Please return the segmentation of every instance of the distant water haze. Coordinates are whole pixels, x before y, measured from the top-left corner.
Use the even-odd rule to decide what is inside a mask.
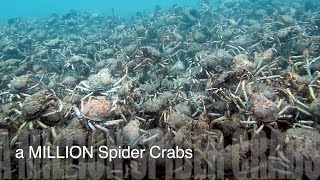
[[[149,12],[153,10],[156,5],[158,5],[162,8],[166,8],[172,6],[173,4],[186,5],[195,5],[197,2],[197,0],[0,0],[0,21],[5,21],[10,18],[19,17],[44,17],[54,13],[62,14],[67,12],[72,9],[82,11],[97,13],[104,15],[112,15],[112,8],[114,8],[116,15],[127,17],[131,16],[135,13],[139,11],[145,11]]]

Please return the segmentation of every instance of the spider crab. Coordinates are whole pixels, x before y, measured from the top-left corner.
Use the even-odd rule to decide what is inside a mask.
[[[266,98],[264,95],[260,94],[253,94],[252,97],[252,113],[258,123],[262,123],[262,124],[255,133],[259,133],[263,128],[265,124],[272,124],[276,122],[277,120],[277,116],[279,109],[276,104],[272,101]]]
[[[115,103],[111,103],[106,96],[100,95],[91,95],[89,96],[85,96],[85,97],[81,99],[80,109],[75,106],[73,106],[65,116],[65,117],[69,115],[71,112],[73,110],[78,118],[80,120],[84,123],[87,129],[91,129],[94,130],[97,128],[105,132],[109,132],[106,128],[99,125],[98,122],[101,122],[108,119],[110,116],[111,118],[111,112],[115,111],[116,107]]]
[[[101,121],[104,119],[108,118],[109,114],[109,112],[111,109],[112,103],[109,101],[108,101],[106,96],[89,96],[88,100],[87,101],[83,100],[81,100],[81,112],[82,112],[84,117],[93,121]]]
[[[80,108],[76,107],[77,106],[72,106],[65,116],[66,117],[73,112],[74,112],[78,119],[82,121],[85,125],[87,129],[95,130],[97,128],[105,132],[108,132],[107,128],[100,125],[102,121],[108,120],[112,117],[113,113],[118,109],[117,104],[119,100],[110,101],[109,94],[116,92],[119,87],[114,86],[110,91],[104,91],[104,89],[95,89],[91,87],[83,81],[82,81],[75,87],[74,94],[77,89],[87,92],[88,94],[84,96],[81,100]],[[124,120],[125,119],[124,114],[120,113]],[[118,83],[122,82],[124,78],[122,78]]]
[[[21,130],[26,127],[30,129],[34,129],[34,121],[38,125],[43,128],[47,128],[55,125],[59,123],[60,118],[59,113],[63,110],[63,106],[62,102],[54,93],[44,90],[43,91],[39,91],[25,98],[25,99],[21,106],[21,110],[15,109],[12,110],[19,115],[13,119],[22,119],[23,121],[22,125],[20,126],[16,135],[11,141],[11,148],[17,140]],[[54,129],[51,130],[54,131]]]
[[[297,111],[302,114],[306,116],[311,117],[312,116],[309,111],[305,110],[305,109],[298,106],[300,104],[296,105],[287,105],[281,110],[278,108],[281,107],[261,94],[253,94],[252,97],[252,114],[258,124],[262,124],[261,125],[256,132],[258,134],[263,128],[266,124],[269,128],[270,126],[268,125],[273,125],[274,127],[278,127],[278,122],[284,123],[290,126],[291,128],[292,124],[297,125],[297,123],[292,123],[294,122],[288,120],[292,119],[292,112]],[[301,101],[295,100],[299,103]]]

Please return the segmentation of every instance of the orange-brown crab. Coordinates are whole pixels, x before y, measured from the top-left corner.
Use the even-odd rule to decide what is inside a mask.
[[[86,96],[81,99],[81,104],[79,110],[76,106],[72,106],[72,108],[67,112],[66,116],[67,116],[73,111],[76,115],[80,121],[82,121],[85,125],[87,129],[95,130],[97,128],[107,133],[108,129],[102,126],[100,122],[104,121],[111,117],[111,113],[115,111],[117,108],[117,101],[112,102],[108,100],[109,99],[105,96],[99,95],[96,96],[92,95],[94,93],[88,93],[90,94]]]
[[[94,121],[100,121],[107,118],[108,116],[108,112],[110,111],[112,104],[111,102],[107,100],[106,96],[89,96],[89,97],[88,101],[81,100],[81,112],[82,112],[84,117]]]
[[[74,112],[78,119],[84,123],[87,129],[95,130],[97,128],[105,132],[109,131],[103,126],[107,126],[111,124],[116,124],[120,122],[116,120],[110,120],[115,114],[120,115],[123,121],[127,121],[126,117],[125,117],[121,111],[121,107],[117,106],[123,104],[123,101],[116,97],[113,101],[110,101],[111,97],[109,96],[113,93],[116,92],[122,87],[118,85],[123,81],[129,76],[125,75],[116,82],[114,83],[112,88],[108,91],[104,91],[104,88],[93,88],[89,86],[86,82],[82,81],[75,88],[72,97],[74,96],[76,90],[86,91],[88,94],[84,96],[81,100],[80,108],[73,106],[69,109],[65,116],[66,117],[70,115],[70,114]]]

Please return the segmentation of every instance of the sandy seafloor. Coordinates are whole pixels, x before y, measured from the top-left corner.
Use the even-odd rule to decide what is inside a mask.
[[[0,167],[0,178],[38,179],[67,178],[92,179],[134,178],[171,179],[181,178],[236,179],[242,178],[255,179],[314,179],[319,177],[318,167],[320,163],[320,72],[320,7],[318,1],[304,1],[230,0],[214,1],[205,0],[194,3],[188,2],[166,5],[161,1],[160,6],[141,4],[127,4],[128,9],[110,5],[105,12],[102,7],[75,8],[69,11],[54,11],[46,14],[35,7],[34,14],[21,4],[10,11],[2,11],[4,23],[0,25]],[[144,155],[115,158],[102,158],[99,154],[105,148],[119,152],[130,147],[130,151],[145,151]],[[95,152],[94,157],[82,157],[70,156],[85,152],[75,146],[90,149]],[[30,148],[42,147],[42,158],[30,157]],[[162,154],[155,157],[158,149]]]

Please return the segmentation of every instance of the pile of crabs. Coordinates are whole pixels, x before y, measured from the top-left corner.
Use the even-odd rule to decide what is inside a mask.
[[[274,1],[243,1],[229,0],[222,4],[203,0],[195,7],[184,7],[174,6],[168,9],[156,9],[150,16],[140,12],[132,18],[133,23],[126,23],[121,17],[104,17],[98,14],[82,13],[71,11],[63,16],[55,14],[43,19],[25,21],[19,18],[9,20],[7,25],[0,27],[0,88],[0,128],[8,132],[10,149],[13,151],[24,146],[26,138],[31,142],[40,137],[41,145],[53,148],[67,146],[67,142],[80,145],[84,141],[96,150],[103,145],[114,148],[128,147],[147,150],[156,145],[163,149],[178,147],[184,149],[191,149],[194,157],[172,167],[172,176],[177,177],[190,167],[189,176],[195,178],[292,178],[305,177],[314,178],[307,167],[310,162],[318,164],[320,155],[320,71],[320,34],[318,28],[320,13],[319,6],[299,6],[303,1],[290,4]],[[130,178],[134,174],[139,174],[144,163],[136,159],[126,159],[123,167],[114,167],[111,175]],[[66,168],[62,177],[77,177],[77,172],[90,163],[76,159],[71,162],[61,159]],[[155,163],[158,179],[169,173],[165,159],[158,159]],[[214,174],[210,174],[209,170],[199,174],[197,165],[208,169],[215,165],[221,169]],[[12,158],[14,163],[10,168],[13,175],[17,171],[19,160]],[[58,167],[59,163],[42,165],[42,170]],[[40,177],[39,172],[34,169],[35,177]],[[28,168],[33,168],[32,163],[27,164]],[[300,168],[298,160],[304,162]],[[223,176],[217,172],[224,172]],[[102,174],[107,177],[111,174]]]

